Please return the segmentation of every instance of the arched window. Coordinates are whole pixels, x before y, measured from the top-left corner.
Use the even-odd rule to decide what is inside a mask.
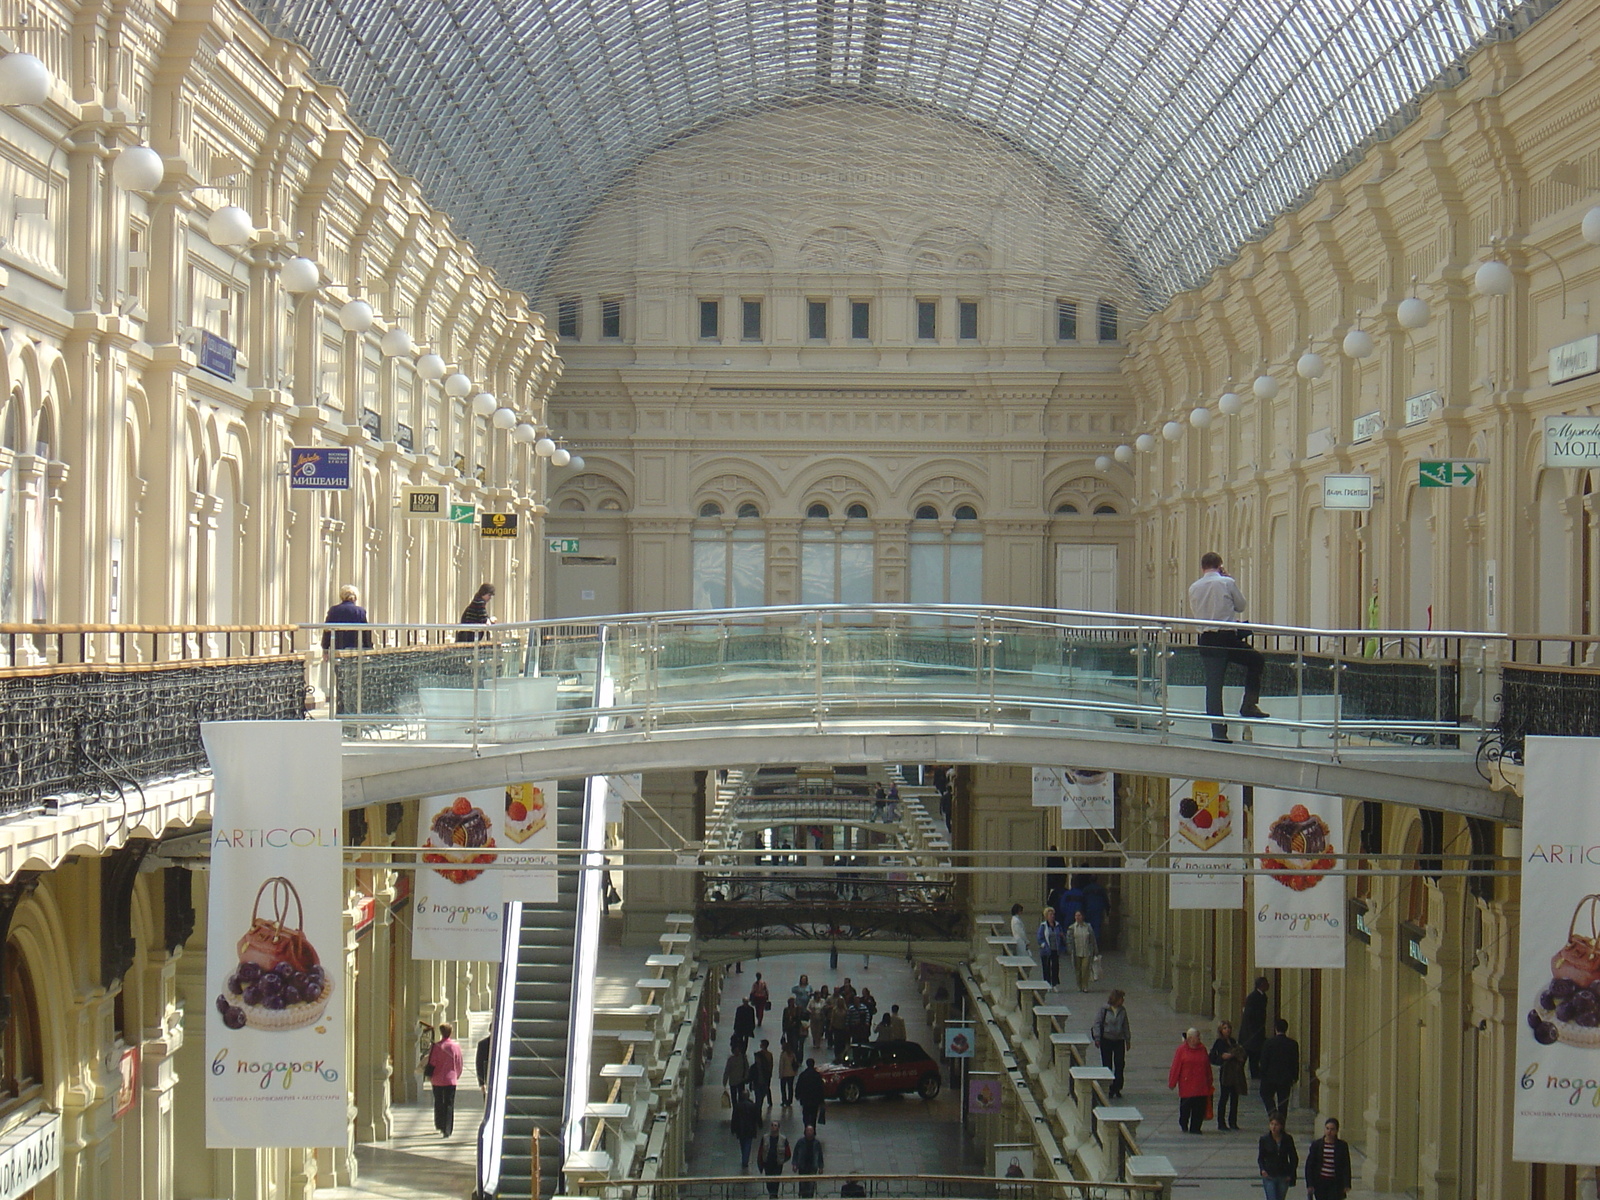
[[[5,947],[4,989],[11,1002],[11,1013],[0,1039],[0,1100],[19,1100],[38,1090],[43,1081],[43,1050],[37,998],[25,960],[16,942],[12,940]]]
[[[801,529],[801,602],[807,604],[866,604],[872,601],[874,593],[874,550],[872,529],[859,527],[837,528],[832,520],[829,505],[818,502],[807,506],[807,522]],[[849,511],[859,508],[864,516],[865,509],[855,504]]]
[[[1056,507],[1055,513],[1059,515],[1064,514],[1078,514],[1079,510],[1076,505],[1069,503],[1062,503]]]
[[[584,505],[581,499],[577,497],[567,497],[560,502],[559,509],[563,511],[584,512]]]
[[[693,608],[705,610],[762,606],[765,602],[765,534],[757,504],[746,501],[737,507],[738,523],[730,529],[720,519],[723,509],[713,501],[701,506],[701,518],[691,532]]]
[[[937,508],[932,505],[925,504],[917,507],[914,513],[914,519],[921,521],[925,520],[932,521],[937,520],[939,516]]]
[[[847,519],[864,519],[868,518],[868,510],[863,504],[855,503],[848,506],[846,514]]]
[[[977,514],[973,505],[961,504],[953,510],[956,526],[948,532],[936,525],[920,523],[937,521],[937,510],[931,505],[922,505],[916,511],[917,526],[908,534],[909,601],[921,604],[979,604],[982,599],[982,534],[976,527]]]
[[[825,519],[829,518],[831,514],[828,506],[823,503],[811,503],[806,510],[806,517],[809,519]]]
[[[622,511],[622,502],[614,497],[605,497],[600,500],[597,508],[601,511],[609,511],[618,512]]]
[[[977,513],[974,507],[970,505],[961,505],[956,507],[953,514],[955,519],[959,521],[975,521],[977,518]]]
[[[1094,515],[1117,515],[1118,511],[1114,506],[1107,504],[1103,504],[1096,507],[1094,511]]]

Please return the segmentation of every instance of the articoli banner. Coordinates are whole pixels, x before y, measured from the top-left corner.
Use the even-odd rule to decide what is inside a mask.
[[[1255,920],[1255,956],[1258,967],[1344,968],[1345,964],[1345,876],[1329,874],[1343,848],[1343,804],[1335,797],[1258,787],[1254,789],[1253,819],[1255,848],[1261,857],[1256,865],[1272,873],[1253,875]]]
[[[1242,794],[1240,785],[1207,780],[1174,780],[1170,780],[1170,832],[1168,848],[1172,855],[1172,869],[1169,875],[1169,907],[1173,909],[1234,909],[1243,907],[1243,861],[1237,857],[1222,859],[1220,855],[1240,855],[1244,852]]]
[[[1522,857],[1513,1144],[1514,1161],[1600,1165],[1600,807],[1588,801],[1600,772],[1600,738],[1527,738]]]
[[[504,900],[501,872],[491,867],[506,842],[503,825],[507,791],[502,787],[428,797],[420,801],[419,822],[423,865],[417,870],[412,953],[416,959],[463,961],[497,961],[501,958]]]
[[[207,1146],[213,1148],[266,1148],[342,1144],[349,1113],[345,1064],[342,821],[340,725],[330,721],[247,721],[203,724],[202,737],[215,777],[209,882],[207,961]]]

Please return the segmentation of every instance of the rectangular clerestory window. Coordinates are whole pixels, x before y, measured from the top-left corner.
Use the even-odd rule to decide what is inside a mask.
[[[607,339],[620,339],[622,335],[621,327],[622,309],[621,298],[601,298],[601,324],[600,337]]]
[[[807,300],[807,337],[811,340],[822,341],[827,339],[828,333],[827,327],[828,305],[827,300]]]
[[[851,338],[855,340],[869,340],[871,335],[871,325],[870,320],[871,306],[869,300],[851,300],[850,305],[851,327]]]
[[[1119,335],[1118,320],[1118,311],[1115,305],[1105,301],[1101,301],[1098,306],[1098,339],[1103,342],[1113,342],[1117,340]]]
[[[1078,340],[1078,307],[1075,301],[1058,299],[1056,306],[1056,336],[1058,341],[1069,342]]]
[[[975,340],[979,337],[978,328],[978,302],[974,300],[959,300],[958,305],[958,338],[964,340]]]
[[[742,339],[748,341],[759,341],[762,337],[762,301],[758,299],[743,299],[742,304]]]
[[[720,301],[713,299],[701,299],[699,303],[699,338],[707,340],[716,340],[720,338]]]
[[[918,299],[916,303],[916,338],[920,340],[935,340],[937,336],[936,307],[936,301],[929,299]]]
[[[580,310],[580,302],[575,296],[558,299],[557,316],[558,325],[557,332],[559,337],[568,339],[577,340],[580,334],[579,316]]]

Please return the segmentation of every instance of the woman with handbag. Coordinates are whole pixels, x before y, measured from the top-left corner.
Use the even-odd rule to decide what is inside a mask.
[[[436,1130],[445,1138],[453,1135],[454,1109],[457,1084],[462,1073],[464,1060],[460,1044],[453,1039],[451,1025],[441,1023],[438,1028],[439,1038],[430,1049],[423,1073],[432,1086],[434,1105],[434,1118]]]
[[[1218,1036],[1210,1051],[1210,1061],[1219,1068],[1218,1075],[1220,1094],[1216,1106],[1216,1120],[1220,1131],[1237,1130],[1237,1110],[1239,1097],[1249,1089],[1246,1068],[1247,1053],[1233,1034],[1231,1023],[1223,1020],[1218,1027]]]

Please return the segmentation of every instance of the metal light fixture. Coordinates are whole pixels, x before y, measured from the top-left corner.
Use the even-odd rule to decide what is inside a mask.
[[[1157,443],[1156,438],[1152,435],[1148,433],[1141,433],[1135,440],[1134,445],[1139,452],[1148,452],[1154,449]]]
[[[585,468],[585,461],[580,455],[572,454],[569,466],[575,471]]]
[[[234,205],[227,205],[215,210],[207,220],[207,237],[214,245],[225,248],[245,245],[255,233],[254,219],[244,209]]]
[[[1490,259],[1480,264],[1474,275],[1474,287],[1480,294],[1495,296],[1503,296],[1509,294],[1514,286],[1514,276],[1509,266],[1497,259]]]
[[[1431,310],[1427,301],[1415,296],[1404,298],[1397,306],[1396,315],[1401,326],[1408,329],[1419,329],[1425,327],[1431,318]]]
[[[517,415],[513,409],[502,407],[495,410],[491,419],[494,427],[501,430],[511,430],[517,423]]]
[[[1321,355],[1312,350],[1308,350],[1298,358],[1296,365],[1296,372],[1302,379],[1313,380],[1319,379],[1324,375],[1326,365]]]
[[[1106,455],[1099,455],[1095,460],[1095,466],[1096,470],[1102,473],[1108,472],[1114,464],[1112,458]]]
[[[1243,406],[1243,398],[1236,393],[1231,391],[1223,394],[1218,401],[1218,411],[1225,415],[1234,415],[1241,411]]]
[[[493,394],[486,392],[480,392],[472,399],[472,408],[474,413],[479,416],[489,416],[495,413],[499,406],[498,400]]]
[[[321,286],[321,277],[319,268],[312,259],[302,256],[295,256],[286,260],[280,269],[280,281],[285,290],[291,294],[302,295],[314,292]]]
[[[1264,401],[1269,401],[1275,398],[1279,394],[1280,386],[1274,375],[1262,374],[1255,378],[1252,384],[1252,391],[1257,398]]]
[[[443,379],[448,368],[442,357],[435,353],[425,353],[416,360],[417,374],[423,379],[429,381],[437,381]]]
[[[1130,462],[1133,458],[1135,453],[1133,447],[1127,444],[1122,444],[1117,446],[1113,452],[1113,456],[1116,461],[1124,464]]]
[[[396,357],[408,355],[414,352],[415,346],[408,332],[397,324],[384,332],[379,342],[380,350],[386,357]]]
[[[535,453],[542,458],[551,458],[557,448],[554,440],[546,436],[538,438],[535,444]]]
[[[1600,245],[1600,205],[1587,211],[1581,221],[1580,230],[1582,237],[1590,243]]]
[[[472,392],[473,386],[470,377],[459,371],[446,376],[443,386],[447,395],[457,399],[464,398]]]
[[[558,467],[563,467],[568,465],[572,458],[570,451],[563,447],[558,446],[552,454],[551,459],[552,464]]]
[[[537,430],[535,426],[529,423],[523,422],[516,426],[512,434],[513,440],[521,444],[533,444],[537,439]]]
[[[1209,409],[1202,406],[1193,408],[1189,415],[1189,423],[1197,429],[1206,429],[1213,423],[1213,415]]]
[[[1346,334],[1342,342],[1342,349],[1344,354],[1354,359],[1363,359],[1373,354],[1376,348],[1376,342],[1369,333],[1358,327],[1353,327]]]
[[[1183,425],[1176,421],[1169,421],[1163,424],[1161,431],[1162,437],[1169,441],[1175,442],[1182,437],[1184,429]]]
[[[165,161],[158,152],[146,145],[134,145],[123,148],[112,162],[112,178],[115,185],[126,191],[151,192],[160,185],[165,175]]]
[[[53,84],[53,76],[41,59],[31,54],[16,52],[0,57],[0,106],[37,106],[45,103]]]

